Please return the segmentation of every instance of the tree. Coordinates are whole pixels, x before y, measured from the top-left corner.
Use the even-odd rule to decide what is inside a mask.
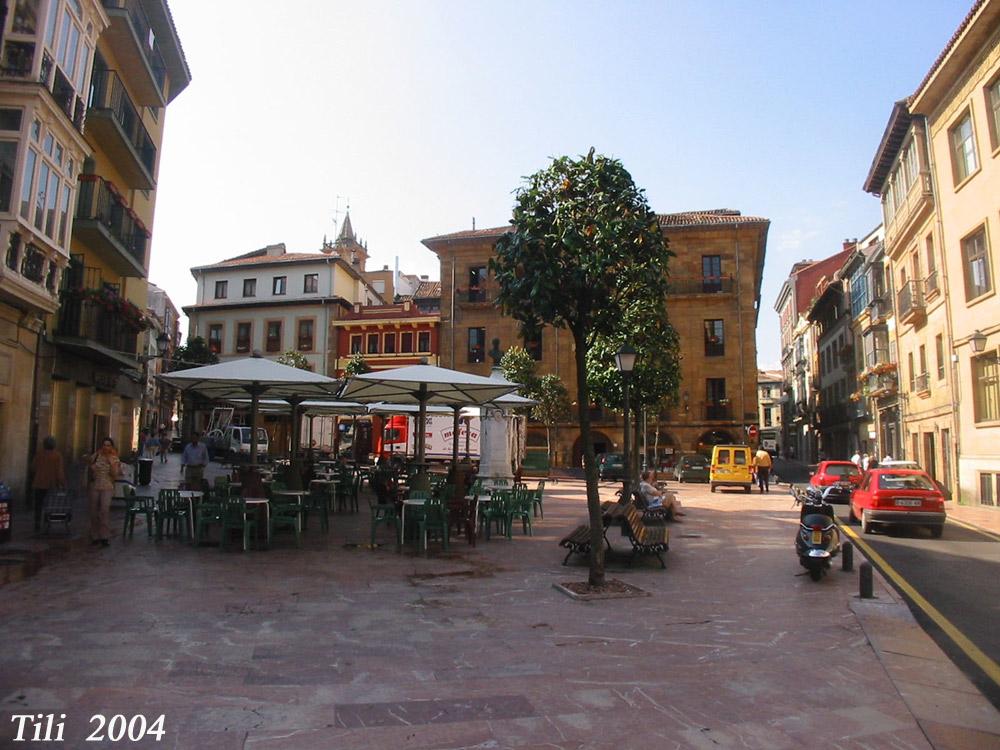
[[[571,406],[566,388],[559,376],[552,374],[545,374],[539,381],[538,389],[534,397],[539,403],[532,408],[531,413],[532,417],[543,423],[546,429],[547,451],[549,466],[554,465],[553,456],[554,436],[558,428],[558,423],[568,420],[571,410]]]
[[[218,356],[212,351],[203,337],[190,337],[185,344],[180,345],[175,349],[172,357],[165,362],[169,371],[177,371],[205,365],[215,364],[219,362]]]
[[[587,356],[599,333],[618,331],[629,310],[646,300],[665,298],[667,267],[669,256],[656,215],[649,206],[644,195],[618,160],[596,155],[592,148],[585,158],[562,157],[528,178],[516,194],[512,230],[499,238],[490,267],[499,285],[498,303],[504,313],[519,321],[527,338],[546,325],[568,329],[574,341],[578,397],[578,415],[584,451],[591,543],[589,584],[594,587],[604,584],[603,528],[589,413],[590,393],[587,377]]]
[[[519,394],[528,398],[534,398],[538,387],[539,379],[536,373],[536,362],[522,346],[513,345],[502,356],[500,364],[504,377],[512,382],[522,384],[518,390]]]
[[[310,365],[305,355],[293,349],[281,353],[276,359],[277,363],[303,370],[310,370]]]
[[[345,368],[346,375],[353,376],[370,372],[371,368],[360,353],[354,353]]]

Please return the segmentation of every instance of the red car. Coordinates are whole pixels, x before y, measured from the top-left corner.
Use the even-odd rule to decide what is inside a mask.
[[[823,487],[838,483],[849,483],[855,487],[861,486],[862,480],[862,472],[855,464],[849,461],[823,461],[818,464],[816,471],[811,477],[809,483],[814,486]]]
[[[884,469],[876,468],[865,473],[861,486],[852,493],[850,504],[850,519],[855,522],[860,521],[863,533],[870,533],[874,523],[926,526],[935,538],[941,537],[946,517],[944,506],[944,497],[938,486],[924,471],[904,469]]]

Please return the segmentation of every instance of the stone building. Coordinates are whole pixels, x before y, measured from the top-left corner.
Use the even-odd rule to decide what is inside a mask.
[[[707,451],[716,442],[745,442],[745,427],[758,422],[756,329],[761,280],[769,221],[730,210],[711,210],[660,215],[660,224],[676,257],[671,260],[668,313],[680,339],[682,380],[677,408],[659,415],[646,414],[649,432],[645,445],[660,447],[661,452]],[[546,327],[537,340],[523,342],[517,322],[500,315],[495,306],[496,286],[487,269],[497,240],[509,227],[454,232],[426,239],[423,243],[438,255],[441,265],[441,365],[488,376],[487,353],[495,337],[503,350],[520,343],[539,361],[539,374],[553,373],[561,377],[574,402],[577,394],[572,337],[567,331]],[[592,403],[594,449],[597,453],[622,449],[622,416]],[[583,450],[578,429],[572,424],[560,428],[555,453],[558,464],[579,466]],[[530,425],[526,444],[545,443],[540,425]]]

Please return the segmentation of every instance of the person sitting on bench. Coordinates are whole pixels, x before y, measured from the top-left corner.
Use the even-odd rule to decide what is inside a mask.
[[[680,502],[673,493],[661,490],[652,484],[655,475],[652,470],[647,469],[642,472],[638,491],[646,503],[647,509],[664,508],[673,516],[680,516],[685,515],[682,511]]]

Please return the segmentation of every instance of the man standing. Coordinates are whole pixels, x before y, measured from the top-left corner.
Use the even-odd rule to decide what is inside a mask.
[[[850,461],[856,465],[860,470],[861,466],[861,462],[862,458],[859,452],[856,450],[852,456],[851,455]]]
[[[758,487],[761,493],[769,492],[769,473],[772,467],[772,460],[769,452],[762,448],[759,448],[754,457],[752,463],[756,473]]]
[[[48,435],[43,442],[43,450],[35,455],[32,467],[33,473],[32,483],[34,498],[34,529],[36,533],[41,531],[44,501],[48,491],[56,489],[64,489],[66,485],[63,457],[56,449],[56,442],[54,437]]]
[[[184,447],[182,455],[182,465],[184,469],[185,482],[189,489],[200,490],[205,468],[209,460],[207,446],[199,441],[200,436],[198,432],[193,432],[191,442]]]

